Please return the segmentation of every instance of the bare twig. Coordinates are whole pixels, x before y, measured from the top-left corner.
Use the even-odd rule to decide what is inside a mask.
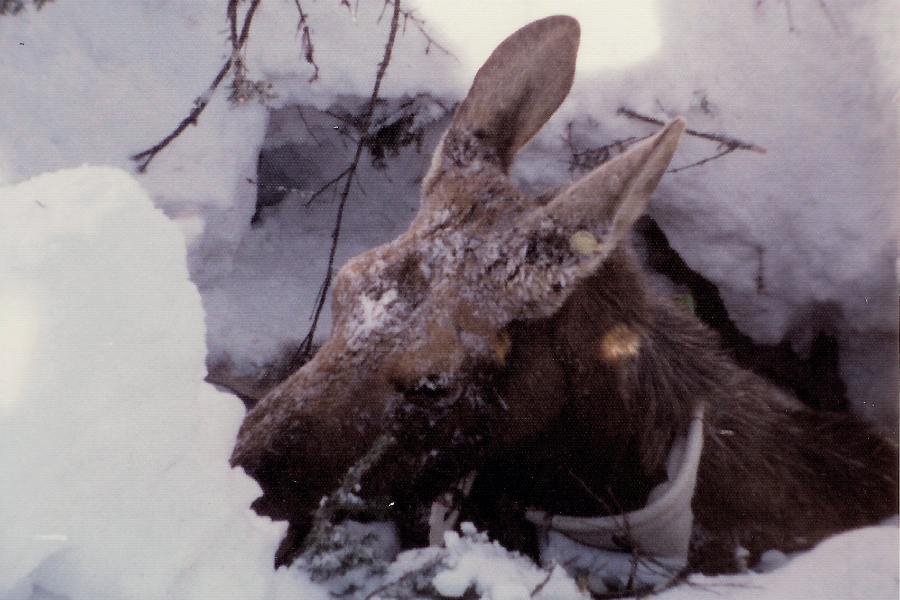
[[[348,167],[336,176],[324,184],[315,192],[309,197],[305,205],[308,206],[314,201],[323,193],[328,189],[340,182],[342,179],[350,173],[351,168]]]
[[[236,74],[240,72],[242,65],[240,53],[247,41],[252,20],[261,0],[252,0],[246,12],[240,34],[237,33],[237,6],[241,0],[229,0],[227,13],[230,24],[230,39],[232,43],[232,52],[212,82],[204,93],[194,101],[194,107],[188,115],[171,133],[158,143],[149,149],[131,156],[131,160],[139,163],[137,169],[139,173],[145,172],[148,166],[158,153],[164,149],[190,125],[196,125],[199,117],[210,101],[212,96],[227,74],[234,66]]]
[[[745,142],[736,138],[718,134],[711,134],[687,128],[685,133],[694,137],[715,141],[728,146],[735,146],[736,149],[747,150],[762,154],[766,153],[765,149],[751,143]],[[626,107],[620,107],[616,113],[630,118],[657,125],[664,126],[666,122],[650,117],[646,116]]]
[[[725,146],[725,149],[714,155],[684,166],[670,169],[666,172],[673,173],[677,173],[684,170],[702,165],[726,155],[737,149],[733,146]]]
[[[746,150],[764,155],[767,151],[760,146],[728,136],[702,132],[687,128],[684,133],[691,136],[717,142],[722,150],[716,154],[691,164],[668,170],[671,174],[690,168],[702,165],[737,150]],[[664,121],[646,116],[626,107],[620,107],[616,113],[632,119],[664,127]]]
[[[591,170],[608,161],[616,154],[621,153],[630,146],[650,136],[633,136],[622,139],[616,139],[606,145],[579,150],[572,136],[573,123],[569,122],[566,127],[567,134],[564,140],[570,151],[569,171],[586,171]]]
[[[548,584],[552,577],[555,571],[556,567],[555,561],[552,562],[554,563],[549,566],[547,574],[543,580],[530,592],[530,597],[533,598]]]
[[[314,47],[309,26],[307,22],[309,15],[303,11],[302,7],[299,0],[294,0],[296,6],[299,14],[299,20],[297,26],[297,33],[301,35],[301,49],[305,62],[311,65],[314,69],[314,73],[308,80],[309,84],[315,81],[319,78],[319,67],[315,61],[314,56]]]
[[[425,54],[429,54],[431,48],[433,47],[448,56],[453,58],[459,62],[459,59],[447,49],[435,41],[425,29],[426,21],[414,15],[414,9],[407,11],[401,11],[404,20],[403,27],[403,32],[405,35],[407,23],[410,23],[418,29],[421,34],[425,39],[427,43],[425,50]],[[394,0],[385,0],[385,5],[392,5]]]
[[[650,136],[643,136],[637,137],[633,136],[627,138],[615,140],[608,144],[602,146],[591,148],[581,151],[572,150],[569,167],[571,171],[582,170],[580,171],[590,170],[608,161],[613,157],[614,153],[621,153],[630,146]]]
[[[341,230],[343,215],[365,145],[365,140],[363,136],[357,144],[354,157],[346,171],[343,188],[332,234],[332,238],[325,278],[319,292],[309,332],[297,352],[307,355],[311,354],[315,331],[329,290],[333,279],[335,257]],[[389,35],[376,77],[371,96],[363,120],[365,132],[369,129],[378,99],[381,85],[390,61],[399,26],[400,8],[400,0],[385,0],[393,4],[393,11]]]
[[[321,145],[321,141],[314,133],[312,128],[305,118],[302,107],[299,105],[296,106],[298,113],[299,117],[301,121],[305,127],[310,136],[317,143],[315,144]]]
[[[823,0],[819,0],[818,3],[835,32],[839,37],[841,34],[841,30],[836,19],[828,7]]]
[[[165,148],[190,125],[196,125],[198,118],[208,104],[213,94],[232,66],[232,60],[230,57],[220,70],[216,77],[204,93],[194,101],[194,107],[187,117],[167,136],[151,148],[131,156],[131,160],[138,162],[137,172],[141,173],[145,172],[149,164],[157,154]]]

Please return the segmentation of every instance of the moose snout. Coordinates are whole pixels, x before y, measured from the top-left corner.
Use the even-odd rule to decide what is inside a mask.
[[[294,522],[308,522],[322,498],[338,488],[345,474],[369,449],[385,428],[385,407],[389,399],[384,387],[360,370],[340,369],[341,376],[323,377],[320,358],[314,359],[268,395],[249,411],[240,429],[230,462],[233,467],[240,467],[260,485],[264,495],[253,504],[257,512],[276,519],[288,519]],[[335,369],[330,366],[324,371],[334,373]]]

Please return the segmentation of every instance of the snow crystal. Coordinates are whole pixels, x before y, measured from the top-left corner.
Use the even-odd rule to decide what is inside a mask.
[[[385,321],[390,316],[386,306],[398,298],[397,290],[392,288],[383,293],[378,300],[374,300],[369,297],[364,295],[360,297],[360,304],[362,312],[362,320],[359,324],[355,334],[363,336],[370,332],[383,326]]]

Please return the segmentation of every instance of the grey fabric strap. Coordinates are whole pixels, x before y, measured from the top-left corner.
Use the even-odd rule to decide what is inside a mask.
[[[542,562],[569,565],[569,570],[588,572],[595,592],[607,591],[614,581],[629,582],[637,589],[641,587],[660,587],[686,566],[693,522],[691,503],[696,485],[698,467],[703,445],[703,405],[696,408],[688,431],[674,442],[669,455],[667,467],[668,480],[652,490],[644,508],[625,514],[591,518],[550,515],[541,511],[529,511],[525,516],[543,532],[541,554]]]

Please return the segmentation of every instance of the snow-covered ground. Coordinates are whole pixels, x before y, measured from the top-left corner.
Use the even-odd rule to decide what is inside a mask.
[[[198,122],[158,156],[142,176],[127,157],[156,143],[178,123],[214,77],[228,52],[224,2],[207,0],[103,2],[58,0],[42,9],[0,19],[0,395],[0,598],[326,598],[327,591],[298,570],[271,571],[271,558],[285,527],[255,516],[247,507],[258,492],[255,483],[226,463],[243,411],[241,402],[202,383],[207,353],[251,371],[303,337],[324,266],[335,205],[327,196],[306,208],[301,193],[266,211],[262,225],[251,230],[259,149],[293,140],[315,157],[314,136],[334,150],[319,153],[307,192],[334,176],[344,143],[320,111],[336,103],[348,107],[369,93],[388,29],[381,1],[360,0],[355,15],[333,2],[306,2],[321,76],[307,84],[311,71],[303,62],[294,1],[264,0],[254,21],[247,58],[251,76],[273,82],[272,107],[308,106],[310,128],[295,120],[270,121],[270,109],[253,101],[233,107],[220,89]],[[648,132],[647,126],[614,114],[621,105],[658,118],[685,113],[695,129],[727,134],[766,148],[766,155],[737,151],[707,164],[666,176],[650,210],[688,263],[718,285],[736,324],[762,342],[789,338],[801,349],[819,325],[836,333],[842,346],[842,367],[856,411],[888,431],[897,430],[897,366],[898,88],[900,9],[890,0],[843,4],[810,0],[718,2],[660,1],[658,54],[614,67],[582,67],[570,99],[519,161],[514,175],[529,188],[557,184],[570,178],[563,135],[573,121],[581,148]],[[898,589],[898,527],[891,524],[839,536],[767,573],[693,580],[661,597],[693,597],[708,589],[725,598],[897,598]],[[339,261],[395,235],[412,215],[428,155],[410,146],[381,171],[366,163],[347,214]],[[472,586],[488,599],[527,597],[544,579],[543,598],[577,596],[576,584],[562,572],[546,573],[473,535],[453,541],[439,562],[437,588],[449,594]],[[442,54],[410,23],[399,40],[382,92],[390,98],[426,91],[448,106],[462,95],[477,65]],[[496,23],[496,41],[532,18],[566,10],[559,2],[543,12],[510,10],[508,21],[489,19],[471,4],[469,20]],[[676,168],[716,153],[715,143],[687,138],[675,160]],[[437,42],[453,50],[459,24],[442,23],[436,10],[427,29]],[[388,568],[385,582],[431,557],[413,552]],[[422,146],[432,143],[442,124],[427,129]]]

